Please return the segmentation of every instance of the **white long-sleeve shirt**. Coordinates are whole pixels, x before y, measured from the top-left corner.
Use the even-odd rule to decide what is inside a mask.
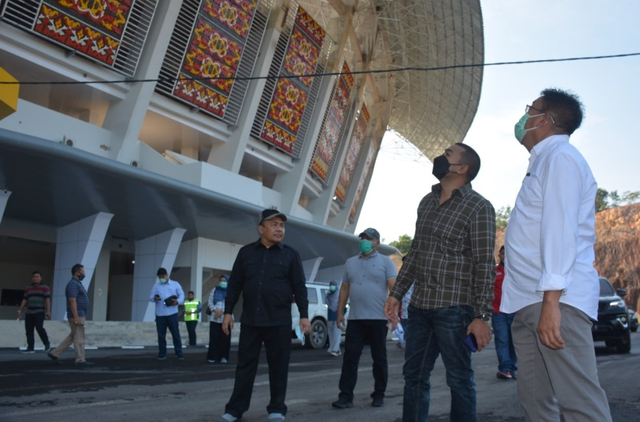
[[[511,215],[505,236],[505,275],[501,308],[502,312],[511,313],[542,300],[544,291],[563,290],[560,301],[583,311],[593,319],[597,319],[597,310],[599,290],[598,274],[593,266],[595,258],[594,247],[595,239],[595,199],[597,186],[587,162],[576,148],[570,144],[568,135],[552,135],[532,148],[528,169]]]

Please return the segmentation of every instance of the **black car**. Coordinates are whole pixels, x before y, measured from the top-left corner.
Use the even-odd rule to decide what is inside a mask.
[[[638,320],[637,315],[634,309],[630,308],[628,308],[629,314],[629,320],[630,330],[633,332],[637,332],[638,328]]]
[[[631,349],[629,318],[628,310],[626,305],[621,297],[625,296],[627,293],[625,289],[614,289],[606,278],[599,277],[600,289],[598,312],[598,321],[593,323],[592,332],[594,341],[604,341],[607,347],[615,347],[619,353],[629,353]]]

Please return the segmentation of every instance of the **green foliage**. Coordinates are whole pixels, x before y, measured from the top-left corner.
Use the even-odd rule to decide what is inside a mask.
[[[638,202],[640,199],[640,191],[626,191],[621,195],[618,194],[617,190],[609,192],[599,187],[596,194],[595,206],[596,212],[599,212],[608,209],[614,208],[622,205],[626,205]]]
[[[510,218],[511,210],[512,210],[511,206],[505,206],[507,207],[502,207],[496,211],[496,225],[497,229],[505,229],[507,226]]]
[[[398,249],[403,255],[406,255],[409,251],[411,247],[413,240],[411,236],[404,234],[406,235],[401,235],[398,240],[390,242],[389,245],[394,247]]]

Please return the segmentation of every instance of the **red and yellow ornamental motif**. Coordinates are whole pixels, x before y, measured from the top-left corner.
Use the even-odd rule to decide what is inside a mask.
[[[372,142],[367,153],[364,166],[365,166],[362,176],[359,181],[355,197],[354,203],[350,211],[350,216],[351,220],[355,219],[356,212],[359,207],[363,192],[365,184],[372,169],[373,165],[373,161],[375,154],[379,147],[378,142]]]
[[[307,103],[310,88],[313,82],[313,77],[305,77],[301,78],[284,78],[279,80],[272,96],[265,122],[261,131],[261,139],[274,145],[287,152],[292,153]],[[315,73],[325,33],[306,13],[303,9],[299,8],[286,52],[280,70],[280,74],[296,76]],[[314,39],[308,34],[312,32],[306,27],[320,28],[314,32]],[[303,29],[300,25],[306,25]]]
[[[131,8],[133,0],[45,0],[50,5],[54,6],[59,9],[64,8],[71,17],[76,17],[85,23],[97,25],[99,29],[108,31],[111,36],[115,38],[120,39],[124,31]]]
[[[370,118],[367,108],[363,105],[359,118],[352,133],[348,151],[343,164],[340,175],[338,184],[336,188],[335,195],[341,203],[344,203],[347,191],[348,191],[359,160],[361,150],[364,145],[368,125]]]
[[[283,69],[289,73],[296,76],[314,74],[318,61],[320,48],[310,42],[303,32],[294,27],[289,46],[285,55],[285,59],[283,63]],[[313,82],[313,77],[302,77],[297,79],[309,88]]]
[[[228,97],[220,94],[213,90],[195,81],[186,79],[180,78],[176,84],[173,94],[180,98],[181,98],[218,116],[223,117],[225,108],[228,101]]]
[[[231,91],[235,74],[241,58],[242,47],[235,42],[225,37],[202,19],[198,19],[187,55],[183,63],[182,71],[198,78],[211,78],[199,80],[200,83],[215,87],[227,94]]]
[[[221,23],[242,38],[246,39],[250,30],[252,21],[257,5],[257,0],[204,0],[202,7],[202,11],[204,15],[212,19]]]
[[[328,170],[333,161],[334,155],[337,149],[340,138],[340,131],[344,123],[349,102],[351,92],[354,83],[354,79],[346,62],[344,62],[340,76],[337,82],[332,100],[329,107],[327,118],[323,129],[318,140],[315,153],[311,165],[311,171],[317,175],[320,179],[326,182],[329,176]]]
[[[90,57],[100,61],[108,65],[113,65],[120,42],[101,33],[61,12],[42,4],[41,8],[33,28],[34,31],[74,49]]]
[[[295,24],[303,30],[309,38],[310,38],[318,45],[322,45],[326,33],[318,23],[303,9],[299,8],[298,12],[296,17]]]

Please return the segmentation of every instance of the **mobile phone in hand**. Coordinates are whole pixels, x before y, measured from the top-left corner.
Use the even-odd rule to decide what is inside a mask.
[[[465,339],[464,344],[473,352],[477,352],[478,348],[476,339],[473,333],[470,333]]]

